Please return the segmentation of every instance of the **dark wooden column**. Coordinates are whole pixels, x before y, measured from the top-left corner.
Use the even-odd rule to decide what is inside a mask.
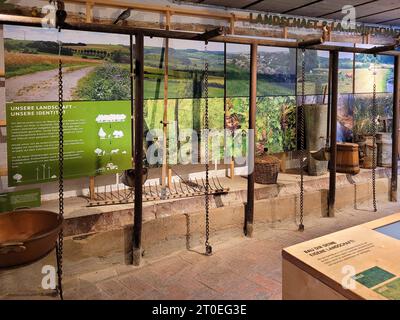
[[[135,34],[135,90],[134,123],[135,142],[134,147],[135,182],[134,183],[135,187],[134,194],[134,214],[133,237],[133,265],[140,265],[142,253],[141,245],[142,225],[142,190],[143,168],[143,142],[144,128],[143,124],[144,120],[143,115],[144,89],[144,39],[143,34]]]
[[[249,168],[247,190],[247,203],[245,209],[245,220],[244,231],[246,236],[251,237],[253,232],[254,203],[254,184],[255,182],[253,169],[254,171],[255,143],[255,129],[257,89],[257,44],[253,43],[251,46],[251,58],[250,63],[251,67],[250,74],[251,74],[250,81],[250,95],[249,118],[249,124],[248,167]]]
[[[331,80],[330,88],[331,90],[331,105],[330,128],[330,151],[329,174],[329,182],[328,205],[328,217],[333,217],[335,213],[336,180],[336,165],[337,135],[337,118],[338,96],[338,75],[339,53],[338,51],[330,51]]]
[[[398,140],[399,138],[398,133],[399,109],[400,89],[399,85],[400,85],[399,81],[400,77],[400,60],[399,56],[395,56],[394,77],[394,83],[393,106],[392,134],[392,165],[391,184],[391,188],[390,201],[397,202],[397,188],[398,166]]]
[[[224,91],[223,95],[224,119],[223,128],[224,126],[224,165],[226,165],[228,160],[226,156],[227,150],[227,140],[226,129],[227,109],[227,71],[226,67],[227,57],[227,45],[225,41],[224,44]]]

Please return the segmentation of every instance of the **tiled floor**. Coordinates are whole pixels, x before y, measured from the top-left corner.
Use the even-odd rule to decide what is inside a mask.
[[[306,231],[300,233],[294,221],[279,222],[272,224],[255,223],[254,238],[247,238],[228,231],[212,236],[213,256],[204,256],[202,247],[181,251],[157,260],[144,257],[141,267],[122,264],[121,260],[111,256],[91,257],[76,260],[69,256],[64,265],[64,299],[71,299],[230,299],[281,299],[281,249],[300,242],[397,212],[400,208],[400,204],[379,201],[377,214],[371,211],[372,203],[360,204],[357,210],[351,208],[337,212],[334,218],[324,218],[306,215],[305,220]],[[11,277],[4,273],[0,283],[0,299],[59,299],[55,295],[42,289],[37,277],[33,277],[32,270],[42,277],[40,272],[41,262],[38,262],[35,268],[26,270]]]
[[[208,257],[201,254],[204,248],[196,248],[191,251],[182,251],[156,261],[147,261],[145,258],[140,268],[135,267],[118,265],[109,269],[81,275],[77,278],[67,279],[65,283],[65,299],[281,299],[281,248],[341,229],[397,212],[399,208],[399,204],[388,203],[382,204],[378,213],[367,210],[370,204],[366,204],[359,210],[350,209],[337,213],[336,217],[330,218],[307,217],[305,221],[306,229],[303,233],[298,232],[293,222],[278,223],[273,226],[257,225],[254,234],[254,238],[236,237],[226,242],[220,242],[214,238],[214,254]]]

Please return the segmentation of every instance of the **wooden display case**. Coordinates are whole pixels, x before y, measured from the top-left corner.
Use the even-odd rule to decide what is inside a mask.
[[[334,299],[381,300],[400,300],[400,213],[330,234],[283,249],[282,253],[283,261],[282,285],[283,299],[301,299],[330,300]]]

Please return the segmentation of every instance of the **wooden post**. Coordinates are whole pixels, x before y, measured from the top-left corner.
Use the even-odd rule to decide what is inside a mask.
[[[398,144],[399,140],[398,125],[399,110],[400,102],[399,104],[400,94],[400,82],[399,84],[400,76],[400,60],[399,56],[395,56],[394,75],[394,84],[393,107],[392,132],[392,163],[391,186],[391,192],[390,201],[397,202],[397,190],[398,168]]]
[[[93,21],[93,3],[89,2],[87,2],[86,5],[86,23],[92,23]]]
[[[329,42],[332,41],[332,29],[329,27],[328,26],[327,38],[328,39],[324,40]]]
[[[336,182],[336,165],[337,135],[337,118],[338,96],[338,78],[339,56],[339,51],[330,51],[330,56],[332,72],[331,80],[332,82],[330,87],[331,89],[331,110],[330,137],[330,157],[329,168],[330,172],[329,177],[329,183],[328,206],[328,217],[334,217],[335,209]]]
[[[234,160],[231,160],[230,164],[230,168],[229,171],[230,169],[229,176],[232,180],[233,179],[235,174],[235,164]]]
[[[356,55],[357,54],[353,53],[353,58],[352,73],[353,77],[352,78],[352,93],[355,94],[356,90]],[[356,44],[354,44],[354,47],[356,47]]]
[[[288,38],[288,27],[284,26],[282,32],[283,30],[283,38],[286,39]]]
[[[362,38],[363,44],[369,44],[370,42],[370,33],[365,33],[367,34],[364,34]]]
[[[135,170],[134,193],[134,214],[133,237],[133,247],[132,256],[134,265],[140,265],[142,253],[141,245],[142,223],[142,190],[143,168],[143,139],[144,119],[143,114],[144,92],[144,38],[143,34],[139,33],[135,35],[135,92],[134,115],[134,128],[135,132],[134,157]],[[131,37],[131,49],[132,47],[132,35]]]
[[[224,163],[226,159],[225,157],[227,145],[226,125],[227,115],[227,71],[226,67],[227,57],[227,45],[228,44],[224,43],[224,76],[223,91],[223,99],[224,117],[224,121],[223,125],[224,131]]]
[[[227,118],[229,115],[227,108],[227,71],[226,67],[227,57],[227,45],[228,44],[224,43],[224,95],[223,99],[224,111],[224,125],[223,123],[224,130],[224,162],[226,169],[225,175],[228,177],[233,178],[234,174],[233,173],[232,167],[234,167],[234,163],[233,158],[232,156],[228,159],[225,155],[226,155],[227,147],[227,131],[226,122]],[[228,160],[230,161],[229,163],[230,171],[228,175],[228,166],[227,164]]]
[[[89,190],[90,200],[93,201],[95,200],[95,178],[96,177],[93,176],[89,177]]]
[[[161,180],[161,184],[164,188],[166,185],[166,181],[168,172],[167,153],[167,148],[168,126],[168,69],[169,47],[169,40],[167,37],[165,40],[164,63],[164,101],[163,124],[163,154],[162,165]]]
[[[251,68],[250,71],[251,75],[250,86],[250,99],[249,122],[249,130],[248,153],[248,170],[247,199],[247,203],[245,209],[245,223],[244,227],[245,235],[252,238],[253,228],[254,206],[254,186],[255,182],[254,177],[254,173],[255,141],[255,128],[256,110],[257,88],[257,44],[253,43],[251,46],[251,57],[250,64]]]
[[[8,170],[7,167],[0,167],[0,177],[5,176],[9,175],[8,174]]]
[[[167,155],[167,148],[168,126],[168,70],[169,62],[168,64],[169,54],[169,38],[165,38],[164,63],[164,101],[163,124],[163,154],[161,174],[161,186],[163,187],[167,186],[171,187],[171,176],[169,168],[168,170]],[[166,21],[165,22],[165,29],[170,31],[170,26],[171,12],[167,10],[165,17]]]
[[[171,24],[171,11],[167,10],[169,11],[166,11],[165,18],[166,19],[165,24],[165,28],[166,30],[170,30]],[[168,5],[167,7],[169,7]]]
[[[331,55],[329,56],[328,83],[328,88],[327,92],[328,96],[327,109],[327,121],[326,134],[326,138],[325,143],[326,147],[330,145],[330,138],[331,130],[330,132],[331,120],[331,106],[332,102],[331,100],[332,96],[331,91],[332,93],[332,70],[333,72]],[[326,101],[322,102],[325,103],[325,102]]]
[[[169,187],[173,186],[172,185],[172,171],[169,167],[168,172],[168,177],[167,182]]]
[[[234,35],[235,31],[235,16],[233,13],[232,16],[230,20],[230,34],[233,35]]]

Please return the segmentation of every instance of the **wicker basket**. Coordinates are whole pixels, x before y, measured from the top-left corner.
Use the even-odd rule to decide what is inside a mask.
[[[254,170],[255,182],[261,184],[276,184],[278,176],[280,165],[280,161],[278,158],[268,155],[264,154],[255,158],[255,166]]]

